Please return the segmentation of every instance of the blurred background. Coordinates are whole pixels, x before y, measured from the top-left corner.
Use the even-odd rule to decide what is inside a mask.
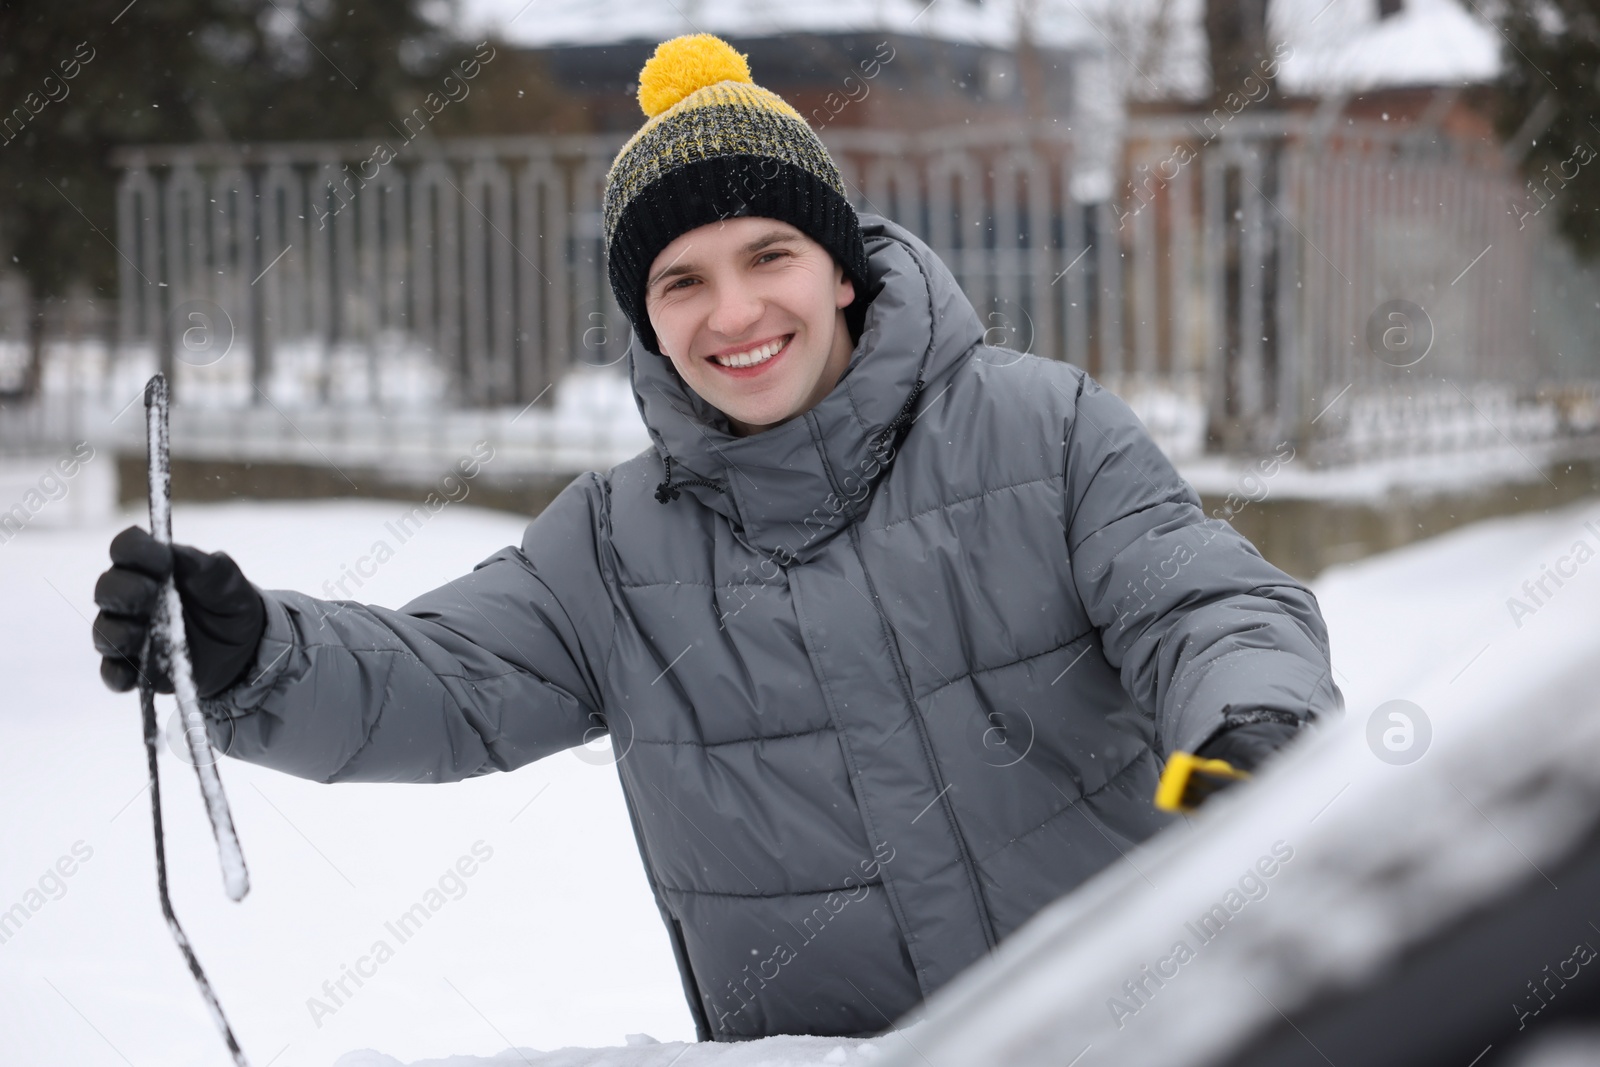
[[[406,493],[486,436],[498,451],[483,491],[531,512],[577,472],[618,462],[647,444],[623,376],[629,330],[605,283],[599,208],[603,175],[618,145],[641,121],[631,81],[656,42],[681,32],[717,32],[749,55],[755,75],[809,117],[842,166],[857,207],[909,225],[953,267],[997,344],[1081,365],[1128,400],[1208,501],[1298,577],[1486,514],[1545,505],[1592,490],[1600,358],[1593,343],[1600,243],[1593,16],[1583,5],[1465,0],[1014,0],[790,4],[735,0],[383,0],[344,8],[330,0],[142,0],[94,15],[16,2],[0,8],[0,446],[7,459],[0,538],[35,518],[25,495],[40,461],[83,439],[106,458],[99,496],[138,497],[143,431],[126,407],[155,368],[175,380],[175,490],[181,499]],[[1292,453],[1288,471],[1263,480],[1261,457]]]
[[[956,272],[994,344],[1082,366],[1130,403],[1215,517],[1227,520],[1319,596],[1364,775],[1412,774],[1358,739],[1374,709],[1403,698],[1445,744],[1473,722],[1508,724],[1539,684],[1591,669],[1600,651],[1600,590],[1587,564],[1600,544],[1600,24],[1588,0],[120,0],[80,4],[0,1],[0,656],[8,682],[0,739],[0,1064],[220,1063],[222,1048],[157,912],[136,700],[103,688],[89,634],[94,583],[116,530],[146,521],[143,383],[158,368],[173,382],[174,537],[234,557],[257,585],[398,607],[520,538],[528,519],[580,471],[607,468],[648,446],[624,370],[630,332],[605,283],[599,199],[611,156],[642,121],[632,82],[655,43],[683,32],[715,32],[749,55],[754,77],[807,115],[842,168],[855,204],[918,232]],[[604,739],[521,770],[447,786],[317,785],[230,760],[222,767],[256,889],[237,907],[217,892],[214,848],[178,745],[162,747],[175,901],[254,1064],[323,1066],[366,1045],[406,1058],[694,1036]],[[494,855],[367,984],[327,993],[456,862],[485,844]],[[1537,818],[1518,822],[1478,796],[1496,831],[1475,856],[1519,870],[1538,859]],[[1383,795],[1353,774],[1321,829]],[[1349,840],[1405,845],[1400,821],[1359,824]],[[1523,998],[1526,973],[1473,972]],[[821,1044],[791,1062],[848,1062]]]

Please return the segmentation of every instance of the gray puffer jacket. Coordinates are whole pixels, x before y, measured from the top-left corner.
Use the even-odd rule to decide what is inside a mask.
[[[248,680],[213,701],[216,740],[236,756],[319,781],[449,781],[523,765],[610,731],[634,830],[702,1038],[735,1039],[782,1033],[853,1035],[883,1030],[1039,911],[1167,823],[1151,804],[1165,752],[1197,747],[1233,712],[1263,709],[1308,720],[1343,708],[1330,674],[1326,629],[1313,596],[1223,522],[1205,519],[1195,496],[1121,401],[1074,366],[985,346],[979,319],[942,263],[902,227],[865,215],[874,297],[846,376],[815,408],[779,427],[742,439],[657,356],[634,347],[632,384],[655,447],[605,473],[579,476],[527,529],[523,541],[398,610],[265,590],[269,624]]]

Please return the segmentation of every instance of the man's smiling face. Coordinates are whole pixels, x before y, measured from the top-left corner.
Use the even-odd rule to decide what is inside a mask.
[[[787,223],[761,217],[745,217],[708,224],[680,235],[654,259],[647,275],[645,307],[660,348],[693,391],[727,416],[735,433],[746,435],[768,429],[808,410],[830,392],[847,366],[853,348],[843,311],[854,299],[855,287],[829,253],[818,243]]]

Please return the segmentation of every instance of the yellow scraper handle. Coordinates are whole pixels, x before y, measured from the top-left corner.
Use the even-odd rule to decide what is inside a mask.
[[[1181,750],[1172,754],[1165,767],[1154,798],[1154,805],[1160,810],[1183,813],[1193,812],[1208,797],[1236,781],[1247,780],[1252,776],[1223,760],[1202,758]]]

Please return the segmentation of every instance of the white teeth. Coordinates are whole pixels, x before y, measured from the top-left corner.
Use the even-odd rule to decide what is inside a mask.
[[[719,365],[736,368],[752,366],[766,361],[776,354],[784,345],[784,339],[778,339],[751,350],[727,356],[714,356],[713,358]]]

